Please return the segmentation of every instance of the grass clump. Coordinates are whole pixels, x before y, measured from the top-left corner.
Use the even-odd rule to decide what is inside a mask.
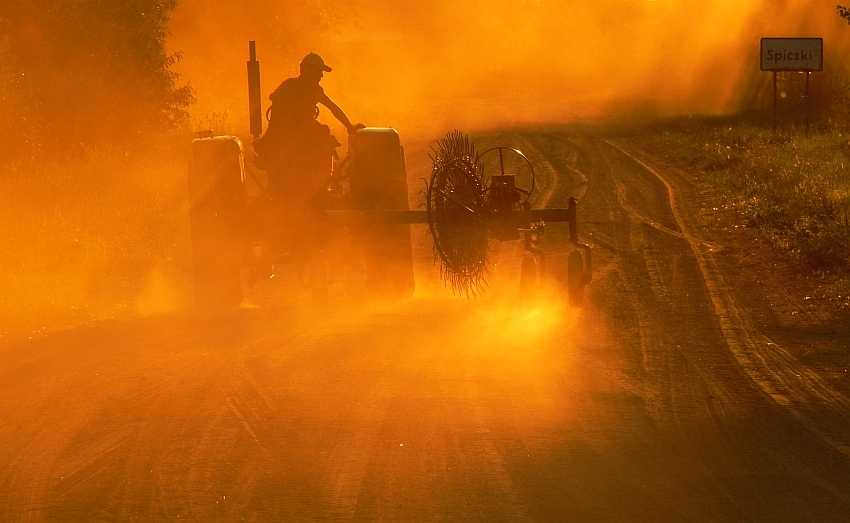
[[[723,189],[731,198],[733,204],[745,214],[751,225],[759,227],[776,244],[788,250],[807,263],[819,268],[850,269],[850,133],[835,127],[816,129],[807,138],[802,131],[773,133],[765,124],[742,117],[702,117],[681,119],[668,123],[660,129],[660,137],[692,172],[701,173],[705,181]]]

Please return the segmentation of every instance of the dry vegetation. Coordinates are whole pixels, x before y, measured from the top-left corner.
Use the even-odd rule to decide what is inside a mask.
[[[111,317],[137,305],[153,273],[168,273],[178,286],[188,265],[188,222],[185,211],[187,154],[162,143],[143,153],[137,151],[131,155],[119,150],[93,149],[75,158],[6,167],[0,180],[0,204],[4,218],[0,224],[4,255],[0,260],[0,309],[3,313],[0,331],[35,329],[54,323],[79,323],[98,318]],[[186,135],[178,143],[188,142]]]

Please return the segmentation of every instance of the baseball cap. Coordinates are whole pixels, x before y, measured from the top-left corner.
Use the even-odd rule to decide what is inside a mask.
[[[317,68],[322,70],[326,72],[330,72],[333,70],[326,65],[321,57],[317,54],[313,53],[309,53],[304,57],[300,63],[301,68],[308,67]]]

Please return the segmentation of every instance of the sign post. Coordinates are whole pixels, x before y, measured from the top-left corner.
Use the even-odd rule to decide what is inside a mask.
[[[775,133],[777,129],[777,71],[773,71],[773,132]]]
[[[811,71],[823,71],[823,38],[761,38],[761,44],[760,63],[762,71],[773,71],[773,107],[774,133],[777,127],[777,72],[806,72],[806,135],[808,135],[809,127],[809,80]]]

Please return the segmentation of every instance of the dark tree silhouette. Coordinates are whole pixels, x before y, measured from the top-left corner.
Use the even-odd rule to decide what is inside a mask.
[[[186,85],[179,85],[179,76],[170,69],[180,56],[166,52],[167,23],[178,2],[173,0],[2,0],[0,9],[0,94],[6,103],[0,104],[0,125],[10,127],[2,136],[18,137],[10,141],[25,148],[44,147],[61,150],[103,142],[124,143],[133,141],[145,133],[166,128],[186,117],[186,110],[194,101],[192,90]]]

